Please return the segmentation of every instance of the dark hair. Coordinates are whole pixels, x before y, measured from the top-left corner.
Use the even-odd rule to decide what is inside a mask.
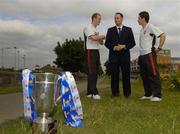
[[[94,13],[91,18],[93,22],[93,19],[97,17],[97,16],[101,16],[100,13]]]
[[[124,17],[122,13],[121,12],[117,12],[116,14],[115,12],[115,15],[119,15],[123,18]]]
[[[143,11],[139,13],[139,15],[141,18],[145,18],[145,20],[148,24],[150,18],[149,13],[147,11]]]

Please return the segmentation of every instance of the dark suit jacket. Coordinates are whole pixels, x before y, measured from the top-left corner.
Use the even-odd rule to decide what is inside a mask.
[[[130,51],[128,51],[136,45],[135,42],[133,33],[130,27],[123,26],[122,29],[120,37],[119,38],[118,32],[116,26],[113,27],[108,29],[107,33],[106,38],[105,46],[109,49],[109,61],[111,62],[115,62],[120,58],[124,60],[129,61],[130,59]],[[113,51],[114,46],[118,45],[116,44],[122,44],[126,45],[126,49],[125,50],[117,51]]]

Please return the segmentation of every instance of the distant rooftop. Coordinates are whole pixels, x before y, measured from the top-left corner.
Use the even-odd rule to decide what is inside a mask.
[[[175,60],[180,60],[180,57],[173,57],[170,59]]]

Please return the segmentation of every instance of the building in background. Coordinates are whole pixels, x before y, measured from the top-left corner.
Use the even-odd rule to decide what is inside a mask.
[[[157,55],[157,62],[159,65],[159,69],[160,73],[165,74],[172,73],[172,67],[171,54],[171,50],[169,49],[164,49],[160,51],[159,52]]]
[[[132,65],[130,65],[131,71],[131,78],[133,79],[137,79],[140,72],[140,68],[138,64],[138,59],[133,59],[135,60],[132,60],[130,64]]]
[[[178,73],[180,73],[180,57],[173,57],[171,58],[172,64],[173,72]]]
[[[180,57],[171,57],[171,50],[169,49],[164,49],[160,51],[157,56],[157,61],[159,65],[159,69],[160,73],[164,74],[173,73],[180,73]],[[131,61],[131,72],[134,76],[135,75],[139,73],[139,70],[138,59],[135,59]]]

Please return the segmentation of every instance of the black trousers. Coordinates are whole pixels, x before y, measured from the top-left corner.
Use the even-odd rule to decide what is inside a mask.
[[[139,62],[140,68],[140,72],[143,83],[145,94],[145,96],[149,97],[149,96],[153,95],[151,96],[157,97],[161,97],[161,84],[159,72],[157,61],[157,56],[155,52],[154,52],[141,56],[139,56]]]
[[[87,51],[86,49],[86,58],[87,72],[88,76],[87,91],[87,95],[91,94],[95,95],[99,93],[98,92],[96,85],[97,85],[98,73],[99,68],[100,64],[100,59],[99,50],[92,50],[88,49]]]
[[[122,76],[123,92],[124,96],[127,97],[131,95],[131,91],[130,76],[130,60],[126,60],[121,59],[117,60],[114,63],[114,61],[109,63],[111,63],[112,70],[111,71],[111,85],[112,95],[114,96],[118,96],[119,94],[119,80],[120,70],[121,68]]]

